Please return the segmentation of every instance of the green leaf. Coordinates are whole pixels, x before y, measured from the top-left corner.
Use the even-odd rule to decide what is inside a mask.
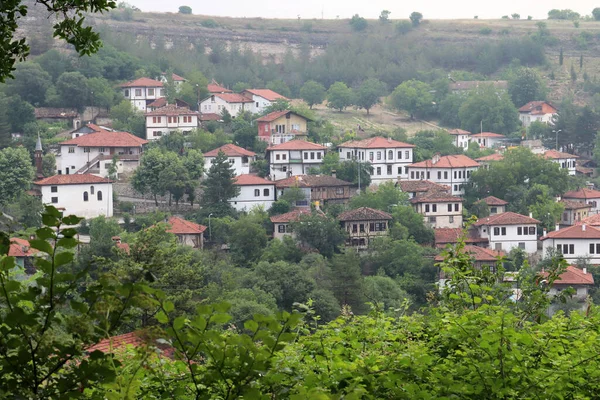
[[[58,254],[55,256],[55,264],[57,267],[60,266],[65,265],[72,262],[74,258],[74,257],[73,253],[67,252],[63,252]]]
[[[220,303],[216,304],[215,303],[214,308],[217,312],[224,313],[228,312],[232,305],[226,302],[222,302]]]
[[[76,215],[70,215],[68,216],[63,218],[62,222],[67,225],[76,225],[80,223],[83,219],[83,218],[75,216]]]
[[[259,326],[257,322],[253,320],[249,320],[244,323],[244,325],[245,329],[250,330],[248,331],[254,332],[258,329],[258,325]]]
[[[187,319],[183,316],[180,316],[176,318],[173,323],[173,328],[178,331],[179,330],[181,330],[185,324],[186,320]]]
[[[67,249],[70,249],[75,247],[79,244],[78,240],[74,238],[67,237],[65,238],[58,239],[57,246],[60,247]]]
[[[48,254],[52,254],[53,250],[52,246],[47,242],[48,241],[37,239],[33,239],[35,240],[30,240],[30,246],[35,249],[39,250]]]
[[[72,309],[83,314],[87,312],[88,311],[88,307],[87,304],[73,300],[71,300],[70,303]]]
[[[167,316],[164,312],[160,311],[160,312],[156,314],[156,318],[158,322],[164,324],[168,323],[168,319],[169,320]]]
[[[175,307],[173,303],[174,302],[169,301],[165,301],[167,302],[164,302],[163,307],[165,311],[166,312],[168,313],[174,311]]]
[[[42,221],[44,225],[51,226],[58,226],[58,221],[57,217],[50,215],[46,214],[42,214]]]
[[[36,235],[38,239],[46,240],[55,238],[55,235],[56,237],[55,231],[48,227],[43,227],[37,230],[36,231]]]
[[[10,247],[10,240],[7,233],[3,232],[0,232],[0,254],[4,255],[8,255]]]
[[[231,320],[231,316],[229,314],[221,313],[216,313],[218,314],[214,314],[211,318],[211,322],[213,322],[219,324],[224,324]]]

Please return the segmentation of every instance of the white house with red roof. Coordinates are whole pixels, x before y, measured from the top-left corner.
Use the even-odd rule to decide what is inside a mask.
[[[144,77],[137,79],[120,85],[121,90],[124,97],[125,98],[131,101],[132,106],[136,109],[141,111],[145,111],[148,104],[161,97],[165,97],[165,90],[161,81],[156,80]]]
[[[471,142],[475,142],[482,148],[493,148],[497,147],[502,144],[506,140],[505,136],[500,134],[489,132],[483,132],[479,133],[470,135],[469,140]]]
[[[303,216],[307,215],[311,215],[312,213],[310,208],[296,208],[290,212],[270,217],[270,220],[273,224],[273,238],[282,240],[284,236],[290,236],[295,237],[294,233],[291,231],[290,226],[291,223],[296,222]]]
[[[75,174],[71,175],[56,175],[34,182],[34,184],[41,194],[42,203],[51,205],[64,211],[64,215],[75,215],[86,218],[94,218],[100,216],[113,217],[113,194],[112,181],[106,178],[90,174]]]
[[[592,206],[589,212],[590,215],[598,214],[600,210],[600,191],[593,189],[586,188],[582,188],[577,190],[571,191],[564,193],[562,197],[565,200],[582,201]]]
[[[156,140],[163,136],[175,131],[178,131],[185,135],[198,128],[199,124],[199,113],[188,108],[179,106],[175,104],[170,104],[163,107],[145,113],[146,121],[146,138],[149,140]]]
[[[480,219],[472,225],[472,229],[476,229],[480,238],[484,239],[488,239],[489,247],[495,250],[509,252],[514,248],[519,248],[530,254],[537,252],[537,225],[541,222],[529,216],[526,216],[512,212],[505,212]]]
[[[290,110],[282,110],[273,112],[261,117],[256,120],[258,128],[258,138],[272,145],[280,144],[295,139],[308,136],[308,122],[312,120]]]
[[[337,218],[339,220],[343,230],[347,232],[348,237],[346,243],[349,246],[356,247],[360,249],[366,249],[371,241],[377,238],[389,235],[390,223],[393,219],[391,215],[385,212],[375,209],[367,207],[361,207],[361,208],[345,211],[338,215]]]
[[[250,174],[243,174],[236,177],[234,184],[240,188],[240,192],[238,196],[229,201],[234,208],[238,211],[249,211],[256,206],[260,206],[265,210],[269,209],[275,201],[276,191],[275,182],[267,180],[256,175]]]
[[[270,168],[270,176],[272,180],[278,180],[297,175],[308,175],[310,168],[320,167],[323,161],[323,158],[327,149],[325,146],[302,140],[293,140],[267,148],[267,155],[266,157],[269,162]]]
[[[173,233],[177,237],[179,244],[190,246],[194,248],[203,248],[204,240],[204,233],[208,227],[198,224],[192,222],[176,216],[173,216],[168,219],[167,224],[169,225],[167,232]]]
[[[488,208],[490,215],[494,215],[499,214],[506,212],[506,208],[509,203],[506,201],[493,196],[489,196],[479,201],[486,204]]]
[[[224,87],[218,83],[213,79],[207,86],[207,89],[210,94],[223,93],[233,93],[233,91]]]
[[[467,149],[470,141],[470,138],[471,132],[461,129],[452,129],[447,131],[453,137],[454,143],[455,146],[460,148]]]
[[[126,132],[103,131],[86,134],[60,143],[60,153],[56,155],[57,173],[67,175],[73,174],[90,173],[106,177],[108,173],[108,169],[115,155],[118,159],[117,168],[117,174],[133,172],[139,165],[140,158],[143,151],[143,147],[148,141]]]
[[[591,205],[582,201],[566,200],[562,199],[558,202],[564,205],[564,210],[560,222],[560,226],[567,226],[574,225],[580,223],[589,217],[589,214],[591,209]]]
[[[272,105],[275,101],[280,100],[290,100],[283,96],[269,89],[246,89],[240,93],[247,98],[251,99],[253,102],[253,112],[258,113],[262,113],[264,109]]]
[[[400,190],[408,194],[409,199],[419,196],[424,195],[431,192],[442,192],[446,194],[450,192],[450,188],[448,186],[437,184],[437,183],[425,180],[414,181],[404,180],[399,180],[397,185]]]
[[[569,175],[576,175],[576,161],[579,157],[575,155],[554,150],[547,150],[543,153],[543,157],[552,161],[558,164],[560,168],[568,171]]]
[[[188,80],[185,79],[185,78],[177,74],[173,73],[171,75],[171,79],[175,86],[178,87]],[[158,80],[164,84],[168,82],[168,76],[166,72],[162,72]]]
[[[600,228],[587,225],[583,223],[570,226],[550,232],[540,238],[542,242],[544,254],[550,249],[554,249],[561,253],[567,262],[574,263],[580,258],[584,258],[588,259],[590,263],[596,265],[600,264]]]
[[[207,173],[219,152],[223,152],[228,158],[235,171],[236,176],[250,173],[251,163],[256,160],[256,153],[253,152],[232,144],[227,144],[203,154],[204,155],[205,167],[205,171]]]
[[[519,108],[519,117],[524,127],[529,127],[533,122],[537,121],[548,124],[552,123],[554,116],[558,114],[558,109],[552,103],[545,101],[532,101]]]
[[[71,132],[71,138],[73,139],[77,137],[85,135],[90,133],[103,132],[109,132],[113,131],[113,130],[107,127],[97,125],[92,123],[88,123],[76,129]]]
[[[451,195],[441,191],[431,191],[412,198],[410,201],[415,211],[423,216],[426,224],[435,229],[444,228],[461,228],[463,221],[462,213],[463,209],[462,205],[463,199],[459,197]]]
[[[212,93],[211,95],[200,102],[200,107],[199,109],[202,114],[215,114],[222,115],[223,110],[227,110],[232,117],[234,118],[243,111],[255,112],[254,103],[252,99],[241,94],[233,93]]]
[[[489,169],[492,164],[492,163],[503,160],[504,156],[503,155],[498,153],[493,154],[477,158],[475,161],[479,163],[482,168]]]
[[[368,162],[373,166],[373,170],[371,177],[371,181],[376,184],[383,182],[400,178],[405,179],[408,175],[407,167],[413,162],[413,151],[415,146],[410,144],[378,136],[362,140],[349,141],[341,144],[338,147],[340,161],[358,160],[362,162]]]
[[[457,155],[441,156],[437,153],[432,159],[412,164],[407,167],[409,180],[427,180],[450,187],[452,195],[460,195],[464,194],[464,185],[469,181],[471,174],[480,167],[479,163],[464,155]]]

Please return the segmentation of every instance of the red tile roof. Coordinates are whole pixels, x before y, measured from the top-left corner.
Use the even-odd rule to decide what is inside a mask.
[[[586,225],[582,223],[577,225],[570,226],[559,230],[550,232],[546,235],[540,238],[540,240],[553,239],[600,239],[600,228]]]
[[[37,181],[33,183],[40,186],[57,185],[89,184],[108,183],[113,182],[109,179],[90,174],[72,174],[70,175],[56,175],[42,179]]]
[[[143,145],[148,143],[148,141],[126,132],[113,132],[104,131],[100,132],[96,132],[80,136],[60,143],[61,146],[66,145],[75,145],[81,147],[140,147]]]
[[[473,134],[470,136],[473,138],[505,138],[505,136],[504,135],[490,132],[481,132],[483,133]]]
[[[486,205],[491,206],[503,206],[508,204],[508,202],[493,196],[489,196],[485,198],[480,200],[481,201],[485,203]]]
[[[504,157],[503,155],[498,153],[495,153],[493,154],[481,157],[476,159],[477,162],[483,162],[496,161],[500,161],[504,159]]]
[[[265,179],[253,174],[243,174],[236,177],[234,184],[241,186],[262,185],[275,185],[275,182]]]
[[[433,164],[433,160],[427,160],[409,165],[410,168],[456,168],[479,167],[480,164],[468,157],[464,155],[451,155],[440,157],[439,161]]]
[[[589,272],[585,273],[580,269],[574,266],[568,266],[565,272],[559,276],[559,278],[553,283],[560,285],[594,285],[594,279],[593,275]],[[543,271],[539,274],[544,277],[548,275],[548,273]]]
[[[352,183],[344,181],[328,175],[298,175],[275,181],[276,187],[280,188],[299,187],[309,188],[312,187],[324,187],[347,186],[353,185]]]
[[[361,140],[349,141],[341,144],[337,147],[348,148],[367,148],[371,149],[382,148],[414,148],[414,145],[394,140],[390,138],[386,138],[379,136]]]
[[[206,226],[200,225],[175,216],[169,217],[168,223],[171,227],[166,231],[175,234],[200,234],[204,232],[207,228]]]
[[[285,223],[294,222],[298,220],[302,215],[311,215],[312,213],[309,207],[305,208],[297,208],[287,213],[279,215],[272,216],[270,219],[272,223]]]
[[[499,257],[503,257],[505,254],[501,251],[497,251],[487,248],[471,245],[464,245],[464,253],[470,255],[474,261],[479,262],[491,262],[496,263]],[[435,261],[443,261],[444,259],[443,255],[439,255],[435,257]]]
[[[461,129],[453,129],[446,131],[451,135],[470,135],[471,133],[471,132]]]
[[[124,83],[118,86],[125,88],[130,87],[163,87],[163,83],[159,81],[152,79],[144,77],[143,77],[132,81]]]
[[[167,102],[167,98],[165,97],[161,97],[148,104],[147,107],[152,108],[158,108],[166,106],[168,104]]]
[[[442,245],[457,243],[459,238],[463,235],[463,228],[437,228],[439,229],[434,229],[435,241],[437,247],[444,246]],[[476,231],[468,231],[465,241],[467,243],[484,243],[489,241],[485,238],[480,238],[476,236]]]
[[[543,155],[545,158],[552,159],[573,159],[580,158],[577,156],[572,154],[561,152],[554,150],[546,150]]]
[[[403,180],[398,182],[400,189],[404,192],[411,193],[415,193],[433,191],[443,191],[448,192],[450,189],[450,187],[436,183],[431,181],[425,180],[411,181]]]
[[[559,110],[555,106],[548,102],[544,101],[532,101],[519,108],[519,113],[527,113],[533,115],[540,115],[556,113]]]
[[[560,203],[564,204],[565,209],[569,210],[575,210],[585,208],[589,208],[593,207],[589,204],[582,201],[568,200],[563,199],[559,201],[561,202]]]
[[[168,105],[161,107],[149,112],[146,112],[145,116],[161,116],[166,115],[171,116],[176,115],[174,116],[185,115],[199,115],[198,111],[193,111],[188,108],[184,107],[179,107],[175,104],[168,104]]]
[[[216,149],[214,149],[204,154],[205,157],[216,157],[221,150],[226,156],[231,157],[240,157],[245,156],[252,157],[257,155],[253,152],[240,147],[233,144],[226,144]]]
[[[202,121],[221,121],[222,117],[221,115],[214,113],[203,113],[199,116],[199,120]]]
[[[227,102],[228,103],[251,103],[255,102],[247,97],[246,97],[241,94],[233,93],[214,93],[210,96],[214,96],[219,98]]]
[[[226,88],[220,85],[215,81],[213,80],[212,82],[207,85],[208,92],[211,93],[233,93],[233,91]]]
[[[600,198],[600,191],[599,191],[592,189],[584,188],[578,189],[580,190],[566,192],[563,196],[563,198],[570,199],[581,199],[585,200],[590,199],[596,199]]]
[[[173,81],[186,81],[186,79],[174,73],[172,73],[172,77]]]
[[[326,148],[325,146],[302,140],[292,140],[287,142],[283,143],[267,148],[267,151],[278,150],[325,150]]]
[[[388,213],[382,211],[367,207],[360,207],[360,208],[352,210],[345,211],[338,215],[337,219],[340,221],[359,221],[382,220],[391,220],[392,216]]]
[[[14,257],[31,257],[40,252],[39,251],[30,247],[29,241],[19,238],[10,238],[10,246],[8,255]]]
[[[284,110],[280,111],[276,111],[268,114],[257,119],[255,120],[258,122],[271,122],[276,120],[288,114],[293,114],[305,119],[309,121],[311,121],[312,120],[308,118],[290,110]]]
[[[263,97],[265,99],[269,101],[274,101],[280,99],[287,100],[287,98],[269,89],[247,89],[242,92],[247,92],[257,96]]]
[[[473,226],[492,225],[507,225],[530,224],[538,224],[541,222],[533,218],[512,212],[506,212],[479,219]]]
[[[66,108],[38,107],[36,107],[34,111],[35,118],[39,119],[48,118],[75,118],[79,115],[76,109]]]
[[[107,132],[108,130],[101,127],[97,125],[92,123],[89,123],[85,125],[91,129],[95,132]]]
[[[414,204],[421,203],[428,203],[449,202],[461,202],[465,201],[462,198],[455,196],[449,194],[441,191],[430,191],[412,198],[410,202]]]
[[[600,214],[596,214],[591,216],[590,216],[580,221],[576,222],[578,224],[585,224],[589,226],[600,227]]]

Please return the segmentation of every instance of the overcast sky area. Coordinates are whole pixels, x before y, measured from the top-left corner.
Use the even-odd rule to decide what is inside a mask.
[[[321,18],[322,12],[325,19],[348,18],[357,13],[365,18],[377,18],[380,12],[385,9],[391,11],[391,19],[405,19],[413,11],[420,11],[426,19],[469,19],[476,15],[481,19],[498,19],[502,16],[518,13],[523,19],[530,15],[537,19],[545,19],[549,10],[554,8],[563,9],[569,8],[583,15],[591,14],[592,9],[600,5],[599,0],[575,0],[571,1],[559,0],[538,1],[528,0],[483,1],[479,0],[425,0],[410,2],[383,0],[360,1],[354,0],[262,0],[255,1],[234,0],[215,2],[195,0],[181,0],[180,5],[176,2],[163,0],[129,0],[128,3],[135,5],[144,11],[177,12],[179,6],[184,5],[191,6],[194,14],[239,17],[296,18],[299,14],[301,18]]]

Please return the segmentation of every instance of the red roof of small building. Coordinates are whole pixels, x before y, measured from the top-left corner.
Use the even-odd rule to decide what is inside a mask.
[[[268,114],[257,119],[255,120],[258,122],[272,122],[280,118],[289,114],[294,114],[309,121],[312,120],[295,112],[290,110],[283,110],[281,111],[276,111]]]
[[[472,134],[471,137],[474,138],[505,138],[505,136],[504,135],[490,132],[481,132],[483,133]]]
[[[470,135],[471,133],[471,132],[461,129],[453,129],[446,131],[451,135]]]
[[[278,150],[325,150],[326,147],[318,144],[302,140],[292,140],[287,142],[283,143],[267,148],[267,151]]]
[[[15,257],[31,257],[40,252],[39,250],[31,248],[29,241],[19,238],[10,238],[10,245],[9,249],[8,256]]]
[[[566,192],[563,196],[563,198],[570,199],[585,199],[583,200],[592,199],[596,199],[600,198],[600,191],[599,191],[592,189],[584,188],[578,189],[580,190]]]
[[[147,107],[152,108],[158,108],[166,106],[168,104],[167,99],[166,97],[161,97],[148,104]]]
[[[297,175],[275,181],[275,183],[278,188],[301,187],[309,188],[310,187],[324,187],[347,186],[353,185],[349,182],[347,182],[328,175]]]
[[[186,81],[186,79],[181,76],[174,73],[172,73],[172,77],[173,81]]]
[[[163,83],[159,81],[149,78],[143,77],[135,80],[124,83],[118,86],[125,88],[130,87],[163,87]]]
[[[233,91],[226,88],[220,85],[215,81],[213,80],[212,82],[207,85],[208,92],[211,93],[233,93]]]
[[[537,115],[552,114],[557,112],[559,110],[555,106],[550,103],[546,101],[532,101],[519,108],[519,113],[527,113],[533,115]]]
[[[600,228],[595,227],[586,225],[582,223],[582,224],[573,225],[559,230],[550,232],[546,235],[540,238],[540,240],[553,239],[600,239]]]
[[[221,115],[214,113],[202,113],[199,117],[200,121],[221,121],[222,117]]]
[[[574,266],[568,266],[565,272],[561,274],[554,284],[565,285],[594,285],[594,278],[592,274],[584,271]],[[545,277],[549,274],[543,270],[540,274],[541,276]]]
[[[479,167],[480,164],[468,157],[464,155],[449,155],[439,157],[439,161],[435,163],[431,160],[427,160],[409,165],[410,168],[456,168]]]
[[[548,150],[543,153],[544,157],[548,159],[573,159],[580,158],[577,156],[572,154],[556,151],[558,150]]]
[[[590,216],[580,221],[577,221],[576,224],[585,224],[589,226],[600,227],[600,214],[596,214],[591,216]]]
[[[269,101],[274,101],[280,99],[286,100],[288,99],[284,96],[269,89],[247,89],[242,92],[247,92],[257,96],[263,97],[265,99]]]
[[[485,203],[486,205],[491,206],[503,206],[508,204],[508,202],[493,196],[489,196],[485,198],[480,200],[481,201]]]
[[[571,200],[567,200],[563,199],[558,202],[562,203],[567,210],[575,210],[585,208],[590,208],[593,207],[589,204],[582,201]]]
[[[228,103],[253,103],[254,101],[245,96],[241,94],[233,93],[214,93],[210,96],[214,96],[219,98],[227,102]]]
[[[339,145],[338,147],[347,148],[367,148],[371,149],[382,148],[414,148],[414,145],[394,140],[390,138],[386,138],[379,136],[361,140],[348,141]]]
[[[495,153],[493,154],[481,157],[476,159],[477,162],[483,162],[496,161],[500,161],[504,159],[504,157],[503,155],[498,153]]]
[[[312,213],[309,207],[305,208],[297,208],[287,213],[270,217],[271,223],[285,223],[294,222],[298,220],[302,215],[311,215]]]
[[[474,226],[491,225],[507,225],[530,224],[538,224],[541,222],[533,218],[512,212],[506,212],[498,214],[487,217],[481,218],[473,224]]]
[[[437,228],[439,229],[434,229],[435,241],[437,247],[447,244],[457,243],[459,239],[463,233],[463,228]],[[476,237],[475,232],[468,231],[465,241],[467,243],[484,243],[489,241],[485,238]],[[469,235],[473,232],[473,236]]]
[[[451,195],[442,191],[430,191],[412,198],[410,202],[414,204],[421,203],[432,203],[455,202],[461,202],[465,201],[459,197]]]
[[[127,132],[115,132],[103,131],[101,132],[96,132],[80,136],[60,143],[60,145],[75,145],[81,147],[140,147],[149,142],[146,140],[138,137]]]
[[[70,175],[56,175],[42,179],[38,181],[34,182],[34,184],[39,186],[58,185],[90,184],[109,183],[113,182],[109,179],[90,174],[72,174]]]
[[[352,210],[345,211],[338,215],[337,219],[340,221],[360,221],[383,220],[391,220],[393,217],[388,213],[382,211],[367,207],[361,207],[356,209]]]
[[[191,222],[176,216],[169,217],[168,223],[171,227],[166,231],[175,234],[200,234],[204,232],[208,227],[202,225]]]
[[[91,129],[95,132],[109,132],[108,130],[101,127],[97,125],[92,123],[87,123],[86,126]]]
[[[165,116],[194,115],[200,115],[197,111],[190,110],[189,108],[184,107],[180,107],[175,104],[169,104],[162,107],[156,109],[152,111],[146,112],[145,116]]]
[[[268,180],[253,174],[243,174],[236,177],[234,184],[241,186],[264,185],[275,185],[275,182]]]
[[[451,189],[448,186],[439,184],[431,181],[425,180],[411,181],[403,180],[398,182],[401,191],[411,193],[415,193],[433,191],[440,191],[447,192]]]
[[[505,255],[504,252],[481,247],[472,245],[465,245],[463,250],[465,254],[469,254],[475,262],[492,262],[496,263],[499,257],[503,257]],[[439,255],[435,257],[435,261],[443,261],[445,256]]]
[[[233,144],[226,144],[216,149],[214,149],[204,154],[205,157],[216,157],[221,150],[226,156],[231,157],[239,157],[246,156],[251,157],[256,156],[256,153],[245,149]]]

